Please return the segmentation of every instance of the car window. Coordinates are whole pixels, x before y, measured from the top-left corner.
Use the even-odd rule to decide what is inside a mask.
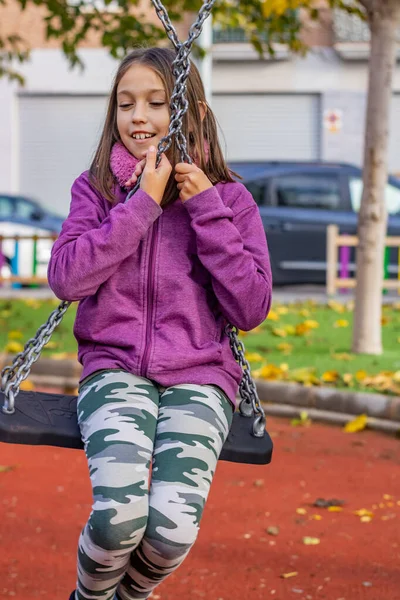
[[[301,174],[294,175],[284,175],[273,179],[277,205],[287,207],[296,207],[331,210],[339,210],[341,206],[340,185],[339,180],[335,175]]]
[[[245,186],[252,195],[257,205],[263,205],[264,203],[265,189],[265,183],[263,182],[248,182],[244,184]]]
[[[16,209],[15,213],[17,217],[26,219],[30,219],[34,213],[39,213],[38,207],[28,201],[21,198],[18,198],[16,202]]]
[[[11,217],[13,213],[13,204],[10,198],[0,196],[0,218],[4,218]]]
[[[390,184],[387,184],[385,190],[385,201],[388,214],[396,214],[400,212],[400,189]],[[354,211],[358,212],[360,208],[363,189],[363,181],[359,178],[351,178],[349,183],[350,187],[351,204]]]

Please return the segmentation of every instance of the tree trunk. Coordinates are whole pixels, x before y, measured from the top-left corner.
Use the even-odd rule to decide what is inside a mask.
[[[392,93],[392,83],[396,52],[396,32],[400,18],[400,0],[370,0],[364,3],[370,5],[369,18],[371,34],[371,49],[369,65],[369,82],[365,142],[364,167],[363,177],[364,187],[358,223],[357,275],[353,336],[353,353],[382,354],[381,325],[382,285],[384,273],[384,241],[387,225],[387,212],[385,204],[385,189],[388,174],[387,169],[389,122]]]

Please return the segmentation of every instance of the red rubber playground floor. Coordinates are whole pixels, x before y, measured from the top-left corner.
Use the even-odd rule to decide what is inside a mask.
[[[205,512],[198,541],[183,566],[154,592],[153,600],[362,600],[400,600],[400,440],[375,432],[368,431],[347,435],[339,427],[316,424],[306,427],[294,427],[286,420],[269,418],[269,429],[276,443],[273,463],[266,467],[220,463]],[[2,510],[0,533],[0,599],[12,597],[18,600],[67,600],[75,582],[75,560],[78,537],[91,509],[90,485],[84,453],[80,451],[43,447],[16,446],[0,444],[0,503]],[[313,506],[318,498],[328,501],[336,498],[344,502],[341,511]]]

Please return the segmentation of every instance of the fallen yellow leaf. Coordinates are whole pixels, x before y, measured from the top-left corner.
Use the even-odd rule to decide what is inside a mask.
[[[339,374],[338,371],[332,370],[331,371],[327,371],[324,373],[323,374],[321,378],[324,382],[332,383],[336,383],[339,378]]]
[[[15,341],[12,341],[8,342],[5,348],[5,352],[8,353],[15,354],[23,351],[24,347],[20,342]]]
[[[339,319],[341,320],[337,320],[334,324],[334,327],[337,328],[343,328],[348,327],[349,323],[348,321],[344,319]]]
[[[17,330],[13,330],[15,331],[10,331],[8,334],[8,339],[11,340],[16,340],[21,339],[24,337],[22,332]]]
[[[263,358],[259,353],[253,352],[254,353],[249,352],[251,353],[245,353],[245,355],[246,359],[250,362],[259,362],[263,360]]]
[[[332,300],[330,300],[329,302],[328,300],[327,306],[334,311],[339,313],[343,313],[346,311],[346,307],[342,304]]]
[[[322,516],[318,514],[312,514],[310,518],[314,520],[320,521],[321,519],[322,521]]]
[[[366,414],[362,414],[346,424],[344,427],[344,431],[348,433],[353,433],[364,430],[366,428],[368,421],[368,417]]]
[[[278,337],[286,337],[287,335],[287,331],[286,333],[285,329],[279,328],[276,328],[272,329],[273,336],[274,335]]]
[[[306,320],[305,322],[304,320],[304,325],[309,328],[312,329],[314,329],[319,328],[319,324],[317,321],[313,320]]]
[[[279,316],[277,312],[274,310],[270,310],[270,311],[267,317],[268,320],[277,321],[279,320]]]
[[[363,508],[355,511],[354,510],[354,514],[361,517],[367,516],[372,517],[374,516],[374,513],[372,511]]]
[[[342,507],[338,506],[328,506],[328,509],[326,509],[330,512],[340,512],[344,509]]]
[[[318,538],[306,536],[307,537],[303,537],[303,543],[306,545],[317,545],[320,543],[320,539]]]
[[[280,577],[284,579],[286,579],[294,577],[298,575],[298,572],[290,572],[286,573],[282,573]]]
[[[289,343],[285,342],[284,342],[277,345],[277,349],[285,354],[290,354],[293,349],[293,345]]]
[[[362,370],[358,370],[355,374],[355,377],[358,382],[362,382],[363,380],[367,378],[367,374],[366,371]]]
[[[296,511],[297,514],[303,515],[307,514],[307,513],[306,509],[302,508],[297,508]]]

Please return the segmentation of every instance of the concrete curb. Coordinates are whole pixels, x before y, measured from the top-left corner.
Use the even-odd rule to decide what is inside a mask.
[[[339,422],[346,422],[357,415],[365,414],[372,420],[381,420],[394,423],[394,431],[400,429],[400,397],[388,396],[380,394],[338,390],[334,388],[322,387],[307,387],[299,384],[276,381],[255,380],[259,398],[268,415],[273,405],[276,415],[278,406],[282,410],[282,414],[287,410],[287,416],[297,416],[302,410],[306,410],[312,419],[312,414],[327,415],[332,414],[344,416]],[[66,393],[70,393],[77,388],[82,368],[76,359],[66,359],[58,360],[42,357],[39,361],[33,364],[30,379],[33,383],[41,386],[62,387]],[[13,355],[0,354],[0,370],[13,362]]]
[[[364,414],[371,418],[382,419],[398,422],[400,427],[400,397],[388,396],[380,394],[338,390],[334,388],[322,387],[309,387],[294,383],[256,380],[256,385],[261,403],[295,406],[304,410],[315,409],[330,412],[346,414],[353,416]]]
[[[345,424],[354,419],[354,414],[339,413],[330,411],[315,409],[305,409],[302,407],[292,406],[284,404],[263,404],[262,405],[266,415],[288,418],[298,418],[303,410],[306,410],[309,419],[316,422],[320,422],[344,426]],[[368,417],[366,428],[370,429],[398,435],[400,432],[400,423],[393,421]],[[268,418],[267,420],[267,430],[268,428]]]

